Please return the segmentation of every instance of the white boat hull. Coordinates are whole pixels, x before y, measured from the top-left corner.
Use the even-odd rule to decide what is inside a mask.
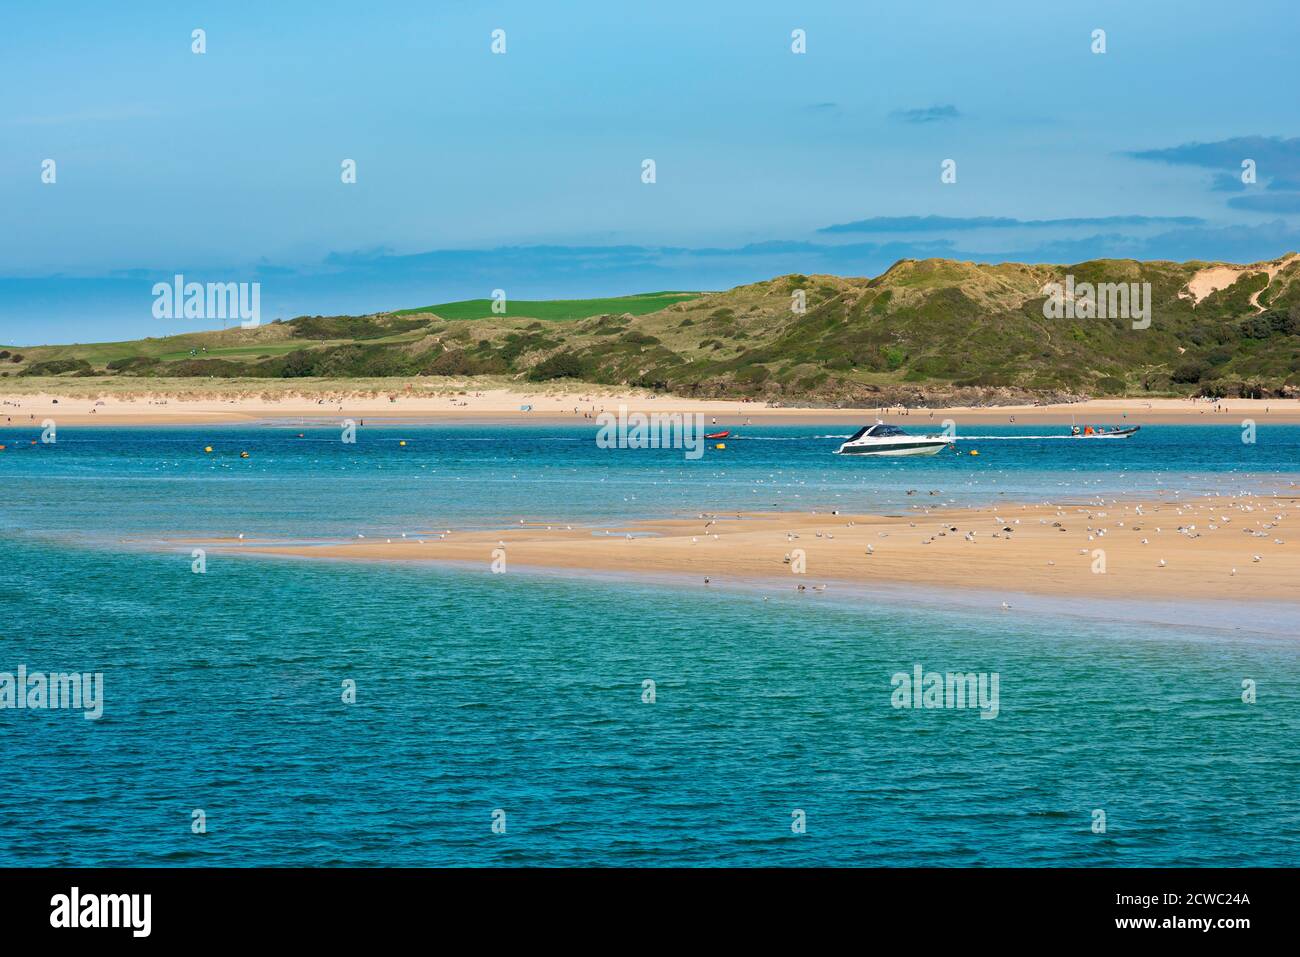
[[[861,428],[837,449],[837,454],[845,455],[914,456],[933,455],[950,444],[950,439],[945,435],[928,434],[922,435],[909,434],[900,428],[877,421],[875,425]]]
[[[946,441],[923,445],[895,447],[875,447],[865,446],[841,448],[838,453],[844,455],[900,456],[911,456],[934,455],[943,449],[948,444]]]

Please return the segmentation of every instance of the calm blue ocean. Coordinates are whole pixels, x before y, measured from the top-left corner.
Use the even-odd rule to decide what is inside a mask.
[[[347,446],[334,428],[296,426],[59,430],[57,445],[30,445],[38,430],[0,427],[0,670],[102,672],[105,712],[94,722],[73,711],[0,709],[0,864],[427,865],[1295,865],[1300,813],[1300,656],[1294,614],[1246,606],[1202,614],[1190,603],[1178,625],[1123,603],[1099,604],[1087,617],[1039,600],[1002,613],[994,603],[893,590],[812,596],[545,573],[210,555],[206,575],[191,574],[189,552],[158,551],[150,542],[175,535],[366,536],[544,520],[590,524],[715,510],[817,508],[877,511],[927,504],[1290,490],[1300,478],[1300,428],[1263,426],[1250,446],[1235,427],[1153,426],[1129,442],[969,442],[981,455],[867,462],[830,456],[844,427],[753,427],[692,463],[678,451],[597,450],[594,427],[368,426]],[[891,675],[923,669],[999,674],[999,715],[986,721],[976,709],[910,710],[891,706]],[[982,435],[1045,434],[1051,427],[972,429]],[[206,814],[207,834],[190,833],[195,809]],[[1257,682],[1257,703],[1241,702],[1245,679]],[[356,682],[356,703],[341,701],[344,681]],[[505,811],[506,833],[492,832],[495,809]],[[1106,812],[1106,832],[1093,833],[1094,810]],[[794,811],[806,815],[806,834],[791,831]],[[642,702],[645,680],[656,682],[656,701]]]

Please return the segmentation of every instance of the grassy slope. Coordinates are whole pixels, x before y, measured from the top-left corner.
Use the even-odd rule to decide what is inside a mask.
[[[506,302],[505,316],[554,321],[568,321],[606,314],[621,314],[642,315],[660,310],[679,302],[698,298],[702,293],[665,291],[620,297],[587,299],[534,301],[522,300]],[[394,315],[430,314],[448,320],[470,320],[495,318],[498,314],[492,311],[493,300],[476,299],[396,311]]]
[[[615,299],[511,304],[507,316],[492,315],[488,299],[364,317],[305,317],[266,326],[121,343],[27,349],[17,366],[0,359],[0,373],[15,374],[47,360],[84,360],[68,374],[102,373],[107,362],[137,356],[131,375],[352,379],[385,377],[493,375],[509,381],[546,381],[567,376],[610,385],[634,385],[688,394],[847,404],[963,394],[977,400],[1005,395],[1237,393],[1300,388],[1300,259],[1289,261],[1270,282],[1261,270],[1245,271],[1236,282],[1195,304],[1186,292],[1189,280],[1208,264],[1104,260],[1066,266],[1009,264],[987,265],[933,259],[900,261],[876,279],[790,275],[717,293],[655,293]],[[1134,331],[1127,319],[1044,319],[1042,286],[1068,274],[1080,282],[1148,282],[1152,288],[1152,327]],[[806,312],[791,311],[794,291],[806,294]],[[188,350],[206,348],[195,362]]]

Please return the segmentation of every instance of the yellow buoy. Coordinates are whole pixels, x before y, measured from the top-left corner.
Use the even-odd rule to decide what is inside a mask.
[[[726,446],[725,443],[717,443],[715,447],[718,450],[725,450]]]
[[[406,440],[402,440],[398,442],[400,446],[406,446],[407,444]]]
[[[240,453],[240,457],[243,459],[248,459],[250,456],[248,452],[244,451]]]
[[[213,450],[211,446],[205,446],[203,450],[206,453],[211,453]]]
[[[979,454],[978,450],[976,450],[972,449],[969,454],[973,456],[978,456]]]

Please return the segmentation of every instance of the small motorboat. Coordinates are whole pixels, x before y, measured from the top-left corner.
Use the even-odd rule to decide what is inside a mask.
[[[724,439],[730,436],[730,430],[723,430],[716,432],[704,434],[705,439],[709,440]]]
[[[951,440],[943,435],[912,435],[895,426],[878,422],[873,425],[860,429],[839,447],[836,454],[855,455],[865,454],[897,456],[908,455],[933,455],[950,444]]]
[[[1117,426],[1085,426],[1081,428],[1076,425],[1071,428],[1071,437],[1076,438],[1126,438],[1139,431],[1140,426],[1125,427]]]

